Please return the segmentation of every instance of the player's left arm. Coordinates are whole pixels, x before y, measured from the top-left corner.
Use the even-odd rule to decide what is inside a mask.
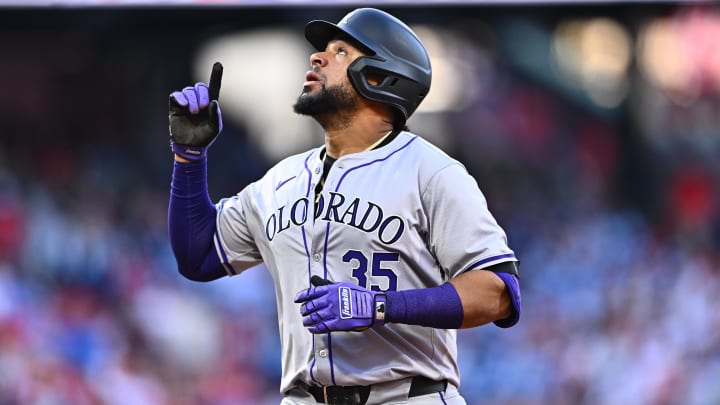
[[[437,287],[415,289],[399,291],[375,292],[347,282],[334,283],[313,275],[313,287],[298,293],[294,302],[301,304],[300,310],[304,324],[311,333],[327,333],[335,331],[359,331],[389,323],[398,323],[448,329],[470,328],[493,322],[500,327],[511,327],[518,322],[520,314],[520,292],[515,262],[504,262],[485,269],[470,270]]]
[[[493,322],[498,326],[506,328],[515,325],[519,320],[521,308],[518,262],[514,252],[509,248],[506,234],[489,210],[487,202],[477,182],[461,164],[449,165],[435,173],[430,180],[422,195],[423,201],[430,223],[428,239],[428,245],[445,273],[449,281],[439,287],[432,287],[429,291],[440,290],[444,292],[441,302],[448,309],[444,315],[459,327],[466,328],[478,326]],[[410,314],[415,312],[413,308],[422,305],[423,294],[411,294],[405,306]],[[397,305],[394,298],[391,304]],[[431,296],[437,293],[428,292]]]

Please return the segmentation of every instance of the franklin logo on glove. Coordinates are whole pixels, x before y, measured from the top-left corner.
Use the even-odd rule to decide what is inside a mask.
[[[339,293],[339,297],[341,305],[341,315],[340,313],[341,319],[348,319],[352,318],[352,305],[350,297],[350,289],[346,287],[340,287],[338,291]]]

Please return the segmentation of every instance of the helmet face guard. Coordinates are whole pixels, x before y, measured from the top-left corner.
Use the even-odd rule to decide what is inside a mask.
[[[429,58],[423,44],[414,32],[400,20],[380,10],[368,8],[362,8],[350,12],[337,24],[319,20],[312,21],[306,25],[305,34],[308,41],[319,51],[324,51],[328,42],[339,35],[348,36],[363,46],[369,55],[357,58],[348,68],[349,79],[356,91],[364,98],[387,105],[392,108],[396,116],[395,127],[402,127],[417,108],[427,94],[430,88],[432,72]],[[378,85],[370,85],[366,79],[369,72],[384,78]]]

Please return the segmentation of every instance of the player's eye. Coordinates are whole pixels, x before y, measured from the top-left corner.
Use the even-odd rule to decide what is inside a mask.
[[[346,49],[341,47],[337,49],[336,54],[341,55],[347,55],[347,51],[345,50]]]

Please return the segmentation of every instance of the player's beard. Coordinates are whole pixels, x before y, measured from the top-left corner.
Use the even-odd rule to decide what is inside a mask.
[[[295,113],[315,117],[333,115],[341,112],[345,115],[358,109],[358,104],[357,95],[351,85],[347,84],[343,84],[327,87],[323,85],[317,94],[305,92],[299,96],[293,107]]]

